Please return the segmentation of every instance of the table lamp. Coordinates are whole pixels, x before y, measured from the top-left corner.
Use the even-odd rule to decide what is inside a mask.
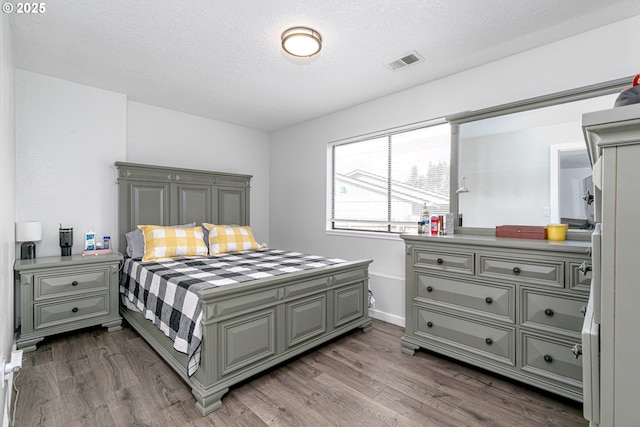
[[[42,237],[42,226],[41,222],[31,221],[26,222],[16,222],[15,229],[16,242],[23,242],[21,246],[21,259],[36,259],[36,248],[35,241],[40,241]]]

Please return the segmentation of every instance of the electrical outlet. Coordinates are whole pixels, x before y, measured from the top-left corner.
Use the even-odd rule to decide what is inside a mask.
[[[550,217],[550,208],[548,207],[544,207],[543,210],[544,217]]]
[[[2,370],[0,373],[2,376],[2,388],[4,388],[4,384],[6,381],[10,381],[12,374],[17,371],[22,367],[22,360],[23,350],[13,350],[11,354],[11,359],[9,364],[3,358],[2,363]]]

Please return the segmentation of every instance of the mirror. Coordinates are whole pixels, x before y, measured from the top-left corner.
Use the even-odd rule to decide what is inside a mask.
[[[463,215],[462,227],[483,228],[493,228],[499,225],[546,225],[552,223],[568,223],[572,229],[588,229],[594,213],[583,199],[586,189],[592,188],[590,165],[581,125],[582,113],[612,108],[618,93],[580,100],[460,123],[458,137],[458,182],[452,185],[458,203],[458,213]],[[455,192],[462,187],[469,191]]]
[[[550,211],[551,223],[558,224],[568,224],[571,229],[591,230],[595,227],[594,216],[594,206],[590,198],[594,194],[593,186],[592,171],[587,150],[584,143],[570,143],[566,144],[558,144],[550,146]],[[583,196],[579,198],[574,196],[579,194]]]

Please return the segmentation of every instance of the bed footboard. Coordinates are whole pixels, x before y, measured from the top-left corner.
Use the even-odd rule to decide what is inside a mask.
[[[123,307],[122,315],[191,387],[196,400],[196,407],[204,416],[222,406],[221,399],[233,385],[356,328],[362,328],[366,333],[371,327],[372,322],[368,315],[368,266],[371,261],[363,260],[235,285],[202,291],[199,295],[203,305],[203,332],[200,367],[192,377],[188,377],[186,371],[186,355],[173,351],[172,344],[151,322]]]

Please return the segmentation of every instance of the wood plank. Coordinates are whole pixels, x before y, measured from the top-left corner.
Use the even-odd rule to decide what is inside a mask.
[[[108,333],[102,328],[89,329],[78,333],[48,338],[32,353],[28,353],[16,384],[20,392],[16,412],[16,426],[46,425],[97,426],[109,425],[198,426],[373,425],[470,426],[514,426],[523,427],[544,425],[587,426],[581,414],[581,406],[576,403],[426,351],[419,351],[412,357],[401,352],[400,338],[405,330],[400,327],[375,320],[370,333],[354,331],[302,356],[237,385],[223,399],[221,408],[203,418],[196,410],[190,389],[139,336],[125,324],[122,331]]]

